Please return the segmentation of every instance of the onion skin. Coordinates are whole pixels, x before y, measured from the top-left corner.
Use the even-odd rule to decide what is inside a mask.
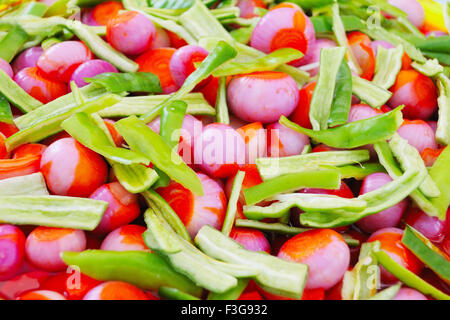
[[[204,127],[201,135],[196,138],[194,144],[194,163],[199,165],[202,170],[213,178],[226,178],[235,174],[241,165],[245,164],[245,144],[244,140],[239,133],[228,125],[217,123],[213,123]]]
[[[71,76],[70,81],[74,81],[78,87],[82,87],[88,84],[84,79],[87,78],[91,78],[103,73],[110,72],[118,73],[118,71],[113,65],[106,61],[98,59],[87,61],[83,63],[79,66],[75,70]]]
[[[314,44],[309,49],[306,55],[302,58],[298,64],[300,66],[302,66],[315,63],[319,63],[320,61],[320,52],[322,48],[330,48],[337,47],[337,43],[333,41],[328,39],[317,39]],[[320,67],[315,68],[307,71],[310,75],[312,77],[316,76],[318,74],[319,68]]]
[[[14,74],[13,70],[11,66],[8,62],[1,58],[0,59],[0,69],[4,71],[9,77],[13,78]]]
[[[80,252],[86,249],[86,238],[85,233],[81,230],[43,227],[37,227],[27,236],[25,247],[27,259],[35,266],[46,271],[61,271],[65,269],[66,265],[61,259],[60,254],[64,251],[69,251]]]
[[[0,224],[0,281],[8,280],[17,274],[22,267],[24,262],[25,250],[25,236],[23,232],[17,227],[12,225],[4,224]]]
[[[253,31],[250,44],[254,48],[264,52],[269,53],[281,48],[291,48],[299,50],[306,55],[316,40],[314,28],[310,20],[297,5],[291,5],[287,6],[282,4],[271,9],[268,13],[263,16]],[[295,66],[299,65],[301,58],[290,63]]]
[[[227,97],[228,105],[232,112],[239,118],[248,122],[260,122],[264,124],[271,123],[279,120],[282,115],[289,117],[295,109],[299,100],[299,92],[296,84],[293,78],[286,74],[278,72],[262,72],[234,77],[230,82],[227,89]]]
[[[119,14],[110,20],[107,25],[107,32],[106,34],[108,42],[116,49],[124,54],[133,55],[137,55],[142,53],[149,49],[154,38],[155,37],[156,29],[152,21],[142,14],[135,11],[129,11]]]
[[[293,237],[283,244],[278,254],[279,258],[307,264],[309,267],[309,273],[305,289],[317,289],[322,288],[326,290],[331,288],[340,281],[349,267],[350,259],[350,253],[349,248],[340,234],[330,229],[320,229],[307,231]]]
[[[128,224],[137,218],[140,214],[140,208],[138,202],[137,196],[128,192],[119,182],[114,182],[104,185],[95,190],[89,198],[92,199],[108,202],[108,208],[104,213],[101,221],[93,233],[105,234],[114,230],[115,229]]]
[[[230,233],[230,238],[239,243],[247,250],[254,251],[263,251],[269,253],[271,252],[270,244],[265,236],[261,231],[253,229],[248,228],[234,227]]]
[[[88,197],[93,191],[99,187],[106,181],[108,174],[108,167],[102,157],[71,138],[63,138],[52,143],[43,153],[40,166],[48,187],[53,194],[65,196],[84,197]]]
[[[375,214],[366,217],[360,220],[356,223],[359,228],[368,233],[372,233],[385,228],[393,227],[397,226],[408,204],[407,200],[403,200],[395,205],[387,209]],[[366,177],[363,182],[360,193],[360,195],[373,191],[379,188],[392,181],[392,178],[388,175],[384,173],[375,173]]]
[[[56,44],[44,51],[37,61],[37,66],[48,78],[63,82],[69,82],[72,74],[79,65],[87,61],[92,59],[93,55],[91,51],[80,41],[65,41]]]
[[[396,82],[390,90],[394,93],[388,103],[388,104],[392,109],[400,105],[405,105],[405,107],[402,111],[405,118],[410,119],[419,119],[426,120],[433,115],[437,108],[437,88],[431,79],[414,70],[403,70],[398,74]]]
[[[301,133],[295,131],[282,125],[278,122],[275,123],[268,126],[267,125],[268,135],[267,141],[268,143],[267,149],[269,157],[285,157],[297,155],[301,154],[305,146],[309,145],[310,142],[309,137]]]
[[[195,63],[203,61],[208,55],[208,51],[203,48],[199,46],[193,45],[188,45],[180,48],[174,53],[170,61],[170,71],[175,82],[180,88],[184,83],[186,79],[190,74],[196,70]],[[204,81],[210,79],[205,79]]]
[[[412,253],[402,244],[401,239],[403,234],[403,230],[396,228],[385,228],[377,231],[370,236],[367,242],[380,241],[381,246],[381,250],[385,251],[390,257],[413,273],[418,274],[422,271],[423,265],[413,253]],[[383,283],[393,283],[397,281],[397,279],[383,267],[380,265],[381,275],[381,279]]]

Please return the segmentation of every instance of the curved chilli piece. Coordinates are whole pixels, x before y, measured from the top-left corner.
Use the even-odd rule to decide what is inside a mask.
[[[183,223],[186,227],[191,237],[194,238],[198,231],[205,225],[209,225],[217,229],[222,227],[225,216],[227,204],[227,200],[224,192],[221,186],[215,181],[204,174],[197,173],[202,183],[205,194],[204,196],[197,196],[180,184],[172,181],[169,186],[158,188],[157,191],[168,203],[171,207],[178,215]]]
[[[172,93],[178,90],[179,86],[175,82],[171,74],[170,69],[170,61],[176,50],[172,48],[159,48],[157,49],[149,50],[136,58],[135,61],[139,66],[139,71],[144,72],[148,72],[153,73],[159,77],[163,93],[168,94]]]
[[[253,31],[251,38],[251,46],[266,53],[269,53],[281,48],[292,48],[300,51],[307,55],[309,48],[315,43],[315,33],[314,28],[310,20],[298,6],[276,6],[263,16]],[[301,59],[289,63],[293,65],[298,65]]]
[[[199,165],[202,170],[213,178],[226,178],[235,174],[241,165],[245,164],[245,144],[244,140],[239,133],[228,125],[217,123],[213,123],[204,127],[201,135],[197,137],[194,143],[194,163]]]
[[[330,229],[322,229],[318,230],[310,230],[295,236],[284,243],[279,252],[277,257],[295,262],[306,263],[309,267],[309,273],[305,289],[317,289],[322,288],[326,290],[331,288],[340,281],[349,267],[350,259],[350,252],[349,248],[340,234]]]
[[[143,240],[142,235],[146,228],[142,226],[130,224],[120,227],[109,233],[103,241],[100,248],[101,250],[116,251],[150,251],[146,246]]]
[[[403,124],[401,126],[397,131],[400,136],[408,141],[408,143],[417,149],[419,153],[423,152],[426,148],[433,149],[437,149],[438,145],[435,136],[435,132],[428,123],[422,120],[416,120],[412,121],[408,120],[404,120]]]
[[[267,8],[263,0],[238,0],[236,4],[236,5],[240,10],[240,17],[246,19],[253,18],[258,16],[255,12],[256,7],[257,8],[261,8],[265,9]]]
[[[419,260],[419,259],[404,246],[401,241],[403,230],[395,228],[386,228],[377,231],[369,237],[368,242],[380,241],[381,246],[381,250],[385,251],[390,257],[413,273],[419,274],[423,268],[423,264]],[[381,274],[381,280],[385,283],[392,283],[398,280],[382,266],[380,266]]]
[[[23,265],[25,253],[25,236],[21,229],[15,226],[5,224],[0,226],[0,281],[8,280],[9,279],[17,274]]]
[[[172,56],[170,62],[170,70],[172,77],[177,85],[180,87],[182,86],[188,76],[196,70],[195,64],[203,61],[208,55],[208,51],[203,48],[199,46],[193,45],[188,45],[178,49]],[[197,88],[201,88],[210,80],[211,76],[204,80],[199,84],[198,83]]]
[[[271,250],[270,244],[264,234],[260,231],[255,229],[235,227],[230,231],[230,238],[242,245],[246,250],[255,251],[262,251],[266,252],[270,254]]]
[[[119,14],[110,19],[107,24],[106,36],[109,43],[116,49],[124,54],[133,55],[141,54],[150,48],[152,42],[155,36],[156,29],[152,21],[144,15],[135,11],[126,11]]]
[[[408,204],[407,200],[405,199],[397,204],[387,209],[375,214],[366,217],[360,220],[355,224],[359,227],[365,232],[372,233],[378,230],[390,227],[394,227],[397,226]],[[388,174],[384,173],[375,173],[366,177],[363,182],[360,193],[360,195],[373,191],[391,182],[392,178]]]
[[[421,300],[428,300],[423,294],[416,290],[409,288],[402,288],[398,291],[397,295],[391,300],[416,300],[414,301]]]
[[[151,49],[154,49],[166,47],[171,47],[170,37],[169,37],[168,33],[164,29],[160,27],[156,27],[155,37],[154,38],[151,45]]]
[[[180,138],[178,146],[178,153],[183,159],[186,164],[194,164],[194,155],[193,148],[195,139],[202,133],[203,127],[203,123],[199,120],[193,116],[188,114],[184,116],[182,127],[180,131]],[[161,119],[159,115],[158,117],[148,124],[147,125],[155,132],[159,134],[160,130],[160,125]]]
[[[287,74],[279,72],[257,72],[251,74],[236,76],[230,82],[227,89],[227,97],[228,105],[233,114],[239,118],[248,122],[261,122],[264,124],[271,123],[279,120],[282,115],[289,117],[295,109],[299,100],[299,91],[295,80]]]
[[[94,7],[91,14],[92,19],[94,20],[97,25],[101,25],[106,26],[111,19],[118,15],[119,11],[124,10],[124,8],[121,2],[115,1],[108,1],[101,3]]]
[[[85,233],[81,230],[44,227],[37,227],[27,237],[25,246],[26,256],[28,260],[35,266],[46,271],[61,271],[65,269],[66,265],[60,257],[61,252],[68,251],[80,252],[86,249],[86,238]]]
[[[12,78],[14,75],[13,70],[11,66],[8,62],[1,58],[0,59],[0,70],[3,70],[8,76]]]
[[[17,300],[66,300],[66,298],[61,294],[57,292],[48,290],[35,290],[21,295]]]
[[[119,134],[114,125],[115,123],[115,121],[110,119],[103,119],[103,121],[107,128],[114,142],[117,147],[121,147],[125,142],[124,138]]]
[[[37,62],[37,66],[45,75],[51,79],[65,82],[69,82],[71,76],[74,70],[82,63],[92,59],[92,53],[82,41],[63,41],[65,42],[58,43],[45,50],[43,54],[39,58]]]
[[[47,148],[48,147],[42,144],[37,144],[29,143],[16,148],[13,152],[13,159],[18,159],[33,156],[41,156],[43,153]]]
[[[308,129],[312,129],[312,123],[311,125],[309,114],[312,97],[317,83],[315,82],[311,82],[302,88],[299,92],[299,100],[295,110],[291,116],[291,120],[301,126]]]
[[[39,58],[42,54],[44,51],[41,46],[35,46],[37,47],[32,47],[25,50],[17,56],[14,60],[12,64],[12,66],[14,73],[17,73],[23,69],[29,67],[35,67]]]
[[[410,119],[420,119],[425,120],[434,114],[438,104],[437,100],[438,96],[437,89],[432,80],[426,76],[414,70],[401,70],[398,75],[396,82],[390,90],[393,94],[391,98],[388,102],[388,105],[393,108],[403,104],[405,107],[402,111],[405,118]]]
[[[40,166],[48,187],[53,194],[65,196],[84,197],[88,197],[91,193],[105,182],[108,175],[108,168],[106,163],[100,155],[85,147],[72,138],[63,138],[52,143],[43,153]]]
[[[275,123],[268,126],[267,127],[268,132],[267,137],[267,144],[268,142],[267,151],[269,157],[285,157],[297,155],[301,154],[305,146],[309,145],[310,141],[308,136],[285,127],[278,122]]]
[[[103,73],[110,72],[118,73],[118,71],[113,65],[106,61],[99,59],[95,59],[93,60],[87,61],[78,66],[72,74],[70,81],[74,81],[78,87],[82,87],[88,84],[85,80],[85,78],[91,78]]]
[[[66,84],[49,78],[42,73],[37,67],[30,67],[21,70],[15,75],[14,80],[20,87],[34,98],[45,104],[55,99],[68,93],[68,88]]]
[[[6,141],[6,137],[0,132],[0,159],[4,159],[7,158],[8,154],[8,153],[5,142]]]
[[[40,166],[41,156],[30,156],[25,158],[15,159],[8,159],[0,160],[0,180],[15,177],[27,175],[34,173],[39,172]]]
[[[108,207],[104,214],[100,223],[94,231],[95,233],[104,234],[124,225],[128,224],[137,218],[140,214],[140,209],[136,195],[129,192],[118,182],[114,182],[103,185],[93,192],[89,198],[92,199],[108,202]]]
[[[246,149],[246,164],[255,164],[255,160],[258,158],[267,156],[267,136],[266,131],[263,126],[261,122],[254,122],[237,129],[237,132],[241,135],[244,140]]]
[[[374,52],[371,47],[371,42],[370,38],[366,35],[358,31],[355,31],[348,34],[348,41],[351,49],[358,63],[362,70],[361,78],[372,80],[375,70],[375,63],[376,61]]]
[[[143,291],[136,287],[132,285],[125,282],[117,281],[110,281],[99,285],[90,290],[84,297],[83,300],[150,300],[147,296]]]
[[[417,230],[427,238],[435,243],[439,243],[443,241],[445,237],[449,230],[447,230],[446,221],[442,221],[435,217],[431,217],[419,209],[417,208],[411,207],[407,212],[404,218],[405,223]]]

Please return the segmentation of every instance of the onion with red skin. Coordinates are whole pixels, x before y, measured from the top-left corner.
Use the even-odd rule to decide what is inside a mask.
[[[103,241],[101,245],[101,250],[115,251],[149,251],[145,244],[143,240],[142,234],[147,229],[142,226],[136,225],[130,225],[120,227],[109,233]]]
[[[446,222],[441,220],[436,217],[429,216],[424,212],[417,208],[411,207],[407,212],[404,218],[404,222],[412,227],[417,230],[427,238],[435,243],[439,243],[443,241],[445,237],[447,232],[448,232]]]
[[[147,296],[143,291],[136,287],[132,285],[125,282],[117,281],[111,281],[100,284],[92,289],[84,296],[83,300],[150,300]]]
[[[81,22],[86,25],[91,26],[100,26],[100,24],[93,18],[93,14],[94,8],[84,8],[86,9],[82,10],[81,17]]]
[[[107,25],[106,36],[108,41],[114,48],[123,53],[129,55],[136,55],[141,54],[150,48],[152,42],[155,36],[156,29],[152,21],[144,15],[135,11],[126,11],[115,16],[108,21]]]
[[[270,244],[266,237],[261,231],[254,229],[238,227],[234,227],[231,231],[229,237],[243,246],[246,250],[255,251],[262,251],[266,252],[270,254],[271,250]]]
[[[66,84],[62,82],[50,79],[36,67],[28,67],[30,68],[25,68],[20,71],[15,75],[14,80],[20,87],[34,98],[45,104],[55,99],[68,93],[68,88]]]
[[[246,164],[255,164],[255,160],[258,158],[265,157],[267,156],[267,136],[266,131],[263,126],[261,122],[255,122],[243,126],[237,129],[237,131],[242,137],[244,139],[246,152]]]
[[[197,136],[194,142],[194,163],[199,165],[202,170],[213,178],[226,178],[235,174],[241,165],[245,164],[245,144],[244,140],[238,132],[227,125],[218,123],[213,123],[204,127],[201,135]]]
[[[382,229],[397,226],[408,204],[407,200],[405,199],[393,206],[376,214],[370,215],[360,220],[356,223],[359,228],[368,233],[372,233]],[[360,192],[360,195],[370,192],[382,187],[388,183],[392,182],[392,178],[387,173],[375,173],[366,177],[363,182]]]
[[[10,78],[13,78],[14,74],[13,70],[11,66],[8,62],[1,58],[0,59],[0,70],[4,71]]]
[[[17,56],[14,60],[12,64],[12,66],[14,73],[18,73],[20,71],[25,68],[31,67],[35,67],[39,58],[43,53],[44,51],[41,46],[35,46],[37,47],[32,47],[25,50]]]
[[[436,86],[430,78],[414,70],[401,70],[398,75],[396,82],[390,90],[391,90],[393,94],[388,103],[390,107],[394,108],[401,105],[405,105],[405,107],[402,111],[405,118],[410,119],[420,119],[425,120],[432,116],[436,110],[437,106],[437,99],[438,95]]]
[[[46,280],[50,275],[48,272],[42,271],[32,271],[25,273],[21,274],[9,280],[0,283],[0,296],[10,300],[16,299],[18,297],[22,294],[26,292],[39,289]]]
[[[37,144],[29,143],[21,146],[17,148],[13,151],[13,154],[12,159],[16,159],[23,158],[31,156],[42,156],[43,153],[47,148],[48,147],[42,144]]]
[[[298,64],[300,66],[316,63],[318,64],[320,61],[320,53],[323,48],[332,48],[337,47],[337,45],[335,41],[327,39],[317,39],[312,47],[309,49],[307,54],[302,58]],[[319,66],[316,67],[308,70],[307,71],[311,77],[313,77],[317,75],[319,70]]]
[[[445,148],[433,149],[427,148],[423,150],[420,155],[424,162],[427,167],[429,167],[433,166],[436,161]]]
[[[195,63],[199,63],[203,61],[208,55],[208,51],[201,47],[196,45],[187,45],[180,48],[175,52],[171,58],[170,63],[170,72],[177,86],[181,87],[184,83],[187,77],[196,70]],[[197,85],[197,89],[202,87],[210,80],[210,76]]]
[[[311,124],[309,115],[310,107],[311,102],[316,84],[316,82],[311,82],[302,88],[299,92],[299,100],[295,110],[291,116],[291,120],[301,126],[308,129],[312,129],[312,124]]]
[[[185,115],[180,132],[180,138],[178,146],[178,153],[183,159],[186,164],[194,164],[194,153],[193,149],[194,143],[198,136],[202,134],[203,126],[202,122],[197,119],[193,116],[189,115]],[[158,115],[158,117],[148,124],[146,125],[149,127],[155,132],[159,134],[160,130],[160,125],[161,119]]]
[[[425,13],[424,9],[420,3],[416,0],[389,0],[388,3],[402,10],[407,14],[407,18],[412,24],[418,28],[422,27],[425,21]]]
[[[371,47],[371,41],[369,37],[361,32],[355,31],[348,34],[348,42],[353,53],[362,71],[361,77],[368,80],[372,80],[375,70],[375,55]]]
[[[400,289],[396,295],[392,300],[416,300],[414,301],[421,300],[428,300],[423,294],[416,290],[409,288],[400,288]]]
[[[86,238],[85,233],[81,230],[44,227],[37,227],[27,237],[25,245],[26,257],[34,266],[46,271],[61,271],[65,269],[66,265],[61,259],[60,254],[65,251],[82,252],[86,247]]]
[[[38,69],[44,73],[48,78],[63,82],[69,82],[71,76],[75,69],[81,64],[92,59],[92,53],[82,41],[63,41],[52,46],[45,50],[39,58],[37,64]]]
[[[404,120],[403,124],[401,126],[396,132],[403,138],[407,140],[409,144],[416,148],[420,153],[428,148],[433,149],[437,149],[438,145],[435,137],[435,133],[428,123],[422,120],[416,120],[412,121],[408,120]]]
[[[17,227],[12,225],[4,224],[0,224],[0,281],[8,280],[9,279],[16,275],[23,265],[25,253],[25,236],[23,232]]]
[[[92,193],[89,198],[91,199],[104,201],[108,203],[108,208],[104,213],[101,221],[94,232],[100,234],[105,234],[114,230],[117,228],[128,224],[137,218],[140,214],[140,209],[136,195],[129,192],[118,182],[113,182],[101,186]]]
[[[257,8],[261,8],[265,9],[267,8],[263,0],[238,0],[236,4],[236,5],[240,10],[240,17],[246,19],[253,18],[258,16],[255,12],[256,7]]]
[[[164,29],[160,27],[156,27],[155,36],[152,42],[150,49],[155,49],[159,48],[170,47],[171,43],[170,38],[168,34]]]
[[[63,138],[52,143],[43,153],[40,165],[42,174],[44,175],[48,188],[53,194],[65,196],[84,197],[88,197],[93,191],[99,187],[106,181],[108,174],[108,168],[106,162],[100,155],[85,147],[72,138]]]
[[[279,120],[282,115],[289,117],[295,109],[299,100],[299,93],[297,85],[294,79],[290,76],[284,73],[271,71],[273,72],[258,72],[234,77],[230,82],[227,89],[227,99],[230,110],[239,118],[248,122],[261,122],[264,124],[271,123]]]
[[[305,289],[317,289],[322,288],[326,290],[337,284],[342,278],[349,267],[350,257],[350,252],[348,247],[341,235],[330,229],[319,229],[304,232],[293,237],[283,244],[278,254],[278,257],[287,260],[307,264],[309,267],[309,271]]]
[[[209,225],[217,229],[221,229],[225,216],[227,205],[227,200],[223,188],[216,181],[201,173],[198,173],[205,194],[202,196],[197,196],[180,184],[173,181],[166,187],[161,187],[156,190],[168,203],[180,218],[192,238],[194,238],[198,231],[205,225]]]
[[[375,109],[367,105],[363,104],[357,104],[352,106],[349,113],[348,122],[352,122],[366,119],[381,115],[383,113],[381,110]]]
[[[66,300],[66,298],[61,294],[57,292],[48,290],[38,290],[34,291],[28,292],[18,297],[17,300]]]
[[[64,271],[51,276],[45,280],[40,288],[42,290],[49,290],[57,292],[65,296],[69,300],[80,300],[84,297],[87,292],[101,283],[101,282],[86,275],[82,273],[68,273]]]
[[[278,122],[267,126],[267,153],[269,157],[285,157],[297,155],[301,154],[305,147],[310,144],[309,137],[303,134],[286,127],[282,125]]]
[[[252,47],[266,53],[269,53],[282,48],[292,48],[300,51],[306,55],[315,42],[315,33],[313,25],[310,20],[303,12],[300,7],[293,4],[288,5],[282,4],[276,6],[263,16],[254,29],[252,34],[250,43]],[[290,63],[296,67],[300,63],[301,58]]]
[[[158,76],[164,94],[169,94],[174,92],[178,90],[179,86],[175,82],[171,74],[170,69],[170,62],[173,55],[175,54],[176,50],[172,48],[156,48],[158,49],[153,49],[146,52],[137,57],[135,61],[139,66],[139,72],[148,72],[153,73]]]
[[[70,80],[75,82],[78,87],[82,87],[88,84],[85,80],[85,78],[91,78],[103,73],[110,72],[117,73],[118,71],[113,65],[106,61],[99,59],[95,59],[93,60],[87,61],[78,66],[72,74]]]
[[[367,242],[380,241],[380,248],[390,256],[395,261],[415,274],[419,274],[423,270],[423,265],[418,258],[403,245],[401,241],[403,234],[403,230],[396,228],[385,228],[379,230],[371,235]],[[392,283],[398,280],[390,273],[382,266],[380,266],[382,283]]]

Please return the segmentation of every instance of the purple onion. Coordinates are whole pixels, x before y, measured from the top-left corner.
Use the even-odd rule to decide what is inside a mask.
[[[435,136],[435,132],[429,124],[424,121],[416,120],[416,121],[404,123],[397,131],[400,136],[408,141],[408,143],[416,148],[420,152],[424,151],[427,148],[433,149],[437,149],[438,147]]]
[[[20,71],[25,68],[31,67],[35,67],[39,58],[42,54],[44,51],[41,46],[35,46],[37,47],[32,47],[25,50],[13,61],[12,66],[14,73],[18,73]]]
[[[277,123],[272,124],[267,127],[268,133],[268,145],[267,150],[269,157],[284,157],[298,155],[303,151],[304,147],[310,143],[309,137],[301,133],[295,131],[282,125],[278,121]]]
[[[180,87],[184,84],[185,79],[195,70],[194,62],[199,62],[208,56],[208,51],[203,48],[199,46],[193,45],[187,45],[178,49],[173,55],[170,61],[170,70],[172,77],[177,85]]]
[[[4,71],[8,76],[12,78],[14,75],[13,70],[9,63],[3,59],[1,57],[0,59],[0,69]]]
[[[420,3],[416,0],[389,0],[388,3],[400,9],[406,13],[409,21],[418,28],[422,27],[425,21],[425,13],[424,9]]]
[[[390,49],[395,48],[395,46],[388,42],[383,40],[374,40],[376,41],[372,41],[370,45],[373,51],[375,56],[377,55],[378,46],[381,46],[385,48],[386,49]]]
[[[82,87],[88,84],[84,79],[93,77],[100,74],[108,72],[112,72],[117,73],[118,71],[113,65],[106,61],[98,59],[94,59],[83,63],[74,71],[71,77],[71,81],[74,81],[78,87]]]

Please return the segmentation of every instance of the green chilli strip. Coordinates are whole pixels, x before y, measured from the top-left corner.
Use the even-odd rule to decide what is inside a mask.
[[[62,228],[71,228],[91,231],[97,227],[108,205],[107,202],[81,198],[42,195],[44,196],[20,196],[14,196],[0,197],[0,220],[3,223],[19,225],[35,225]]]
[[[245,171],[238,171],[234,178],[229,199],[227,208],[225,218],[222,229],[222,233],[229,236],[234,223],[240,194],[241,193],[242,185],[245,175]]]
[[[356,76],[353,76],[352,79],[353,90],[353,94],[368,104],[372,107],[378,109],[382,106],[391,98],[392,94],[391,92],[379,86],[372,82]]]
[[[391,258],[388,254],[383,251],[379,251],[374,253],[375,255],[381,265],[398,279],[402,282],[409,287],[417,290],[426,295],[429,295],[439,300],[450,300],[450,296],[444,293],[431,285],[401,265]]]
[[[124,252],[96,250],[87,250],[82,252],[62,252],[62,260],[69,266],[77,266],[82,273],[101,281],[123,281],[134,285],[140,288],[152,291],[156,291],[162,286],[167,286],[181,290],[199,298],[203,290],[197,286],[187,278],[174,270],[166,260],[157,254],[140,251],[130,251]]]
[[[252,205],[276,195],[280,193],[292,192],[304,188],[321,188],[333,190],[335,189],[339,189],[341,180],[339,172],[332,170],[324,170],[320,171],[308,171],[287,175],[283,175],[273,179],[267,180],[260,184],[244,190],[243,192],[247,205]]]
[[[345,49],[341,47],[335,48],[325,48],[321,50],[320,57],[320,63],[318,79],[311,102],[309,113],[312,126],[315,131],[327,129],[333,101],[336,84],[337,75],[345,54]]]
[[[248,279],[238,279],[238,283],[237,286],[223,293],[218,293],[210,292],[208,295],[207,300],[237,300],[241,295],[247,287],[248,284],[250,280]]]
[[[7,122],[5,123],[13,124],[14,122],[14,120],[12,112],[10,105],[8,101],[4,95],[0,93],[0,122]]]
[[[280,124],[295,131],[302,133],[319,142],[335,148],[350,149],[360,147],[368,144],[372,144],[378,141],[390,138],[398,129],[402,123],[403,119],[401,110],[403,105],[387,113],[374,117],[349,123],[338,127],[320,131],[316,131],[300,127],[283,116],[280,119]]]
[[[438,60],[436,59],[429,59],[423,64],[415,62],[415,60],[412,64],[412,67],[416,70],[425,75],[429,77],[434,77],[438,75],[444,71],[444,67],[440,65]]]
[[[40,172],[27,175],[9,178],[0,180],[0,194],[3,196],[28,195],[32,196],[49,195],[43,175]]]
[[[26,113],[31,111],[41,106],[42,104],[41,102],[35,99],[27,93],[14,81],[2,70],[0,68],[0,93],[8,99],[9,101],[23,112]]]
[[[112,93],[131,92],[161,93],[162,93],[162,90],[158,76],[152,73],[147,72],[125,73],[106,72],[98,75],[92,78],[85,78],[85,81],[89,83],[93,83],[104,87],[107,91]]]
[[[184,292],[180,291],[179,289],[161,286],[158,291],[158,295],[162,298],[168,300],[181,300],[185,301],[192,300],[200,300],[199,298]]]
[[[333,102],[332,102],[330,114],[328,121],[328,126],[332,127],[340,125],[347,123],[350,110],[351,106],[352,94],[352,76],[351,71],[346,61],[342,61],[342,62],[337,75]]]
[[[225,77],[220,77],[219,80],[219,85],[217,93],[216,104],[216,122],[221,123],[229,125],[230,121],[226,95],[227,93],[226,86],[227,78]]]
[[[166,173],[172,179],[178,182],[188,189],[198,195],[203,195],[203,187],[196,173],[184,163],[182,158],[175,152],[171,148],[161,137],[146,126],[144,122],[133,116],[117,121],[115,126],[118,131],[133,150],[139,151],[147,156],[154,165]]]
[[[1,58],[10,63],[13,59],[22,48],[28,38],[28,34],[19,26],[21,25],[15,25],[8,33],[0,42],[0,58]]]
[[[439,93],[438,103],[439,107],[439,114],[436,135],[436,140],[440,143],[446,145],[450,145],[450,82],[449,78],[441,74],[437,80],[437,82]]]
[[[448,165],[450,162],[450,148],[447,146],[438,158],[435,163],[430,169],[429,174],[434,182],[438,187],[441,193],[439,197],[430,199],[432,203],[438,210],[438,216],[440,220],[446,220],[446,215],[447,209],[450,204],[450,185],[449,181],[450,173],[450,166]]]
[[[400,284],[399,282],[398,284],[391,286],[379,292],[372,297],[367,300],[393,300],[394,298],[397,294],[402,286],[401,282]]]
[[[395,48],[391,49],[387,49],[379,45],[377,54],[376,58],[375,73],[372,82],[376,85],[386,90],[393,86],[396,80],[397,76],[401,69],[402,65],[403,47],[400,45]]]
[[[267,223],[259,221],[252,220],[246,219],[239,219],[235,222],[236,227],[242,227],[247,228],[256,229],[267,232],[272,232],[280,234],[290,235],[293,236],[313,229],[310,228],[300,228],[289,226],[285,224],[281,223]]]

